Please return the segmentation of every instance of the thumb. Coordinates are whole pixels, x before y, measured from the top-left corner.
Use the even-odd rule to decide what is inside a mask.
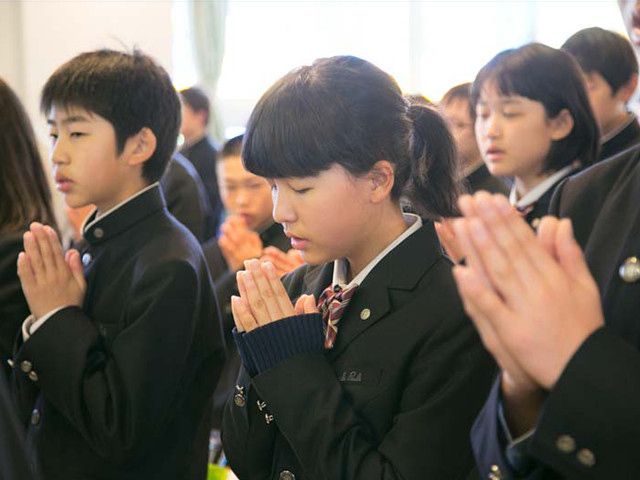
[[[78,251],[74,249],[67,251],[65,256],[65,260],[69,267],[76,282],[82,291],[84,292],[86,288],[86,281],[84,275],[83,267],[80,259],[80,255]]]
[[[319,311],[317,307],[317,304],[314,295],[306,295],[303,303],[304,309],[304,313],[307,314],[318,313]]]
[[[571,221],[568,219],[564,219],[559,222],[556,234],[555,243],[558,260],[565,272],[574,280],[583,280],[591,277],[590,272],[581,249],[574,237]]]
[[[308,295],[304,294],[297,299],[294,307],[294,311],[295,315],[301,315],[305,313],[304,310],[304,303],[305,299]]]

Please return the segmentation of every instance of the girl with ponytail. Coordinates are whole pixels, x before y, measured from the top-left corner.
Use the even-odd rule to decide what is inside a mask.
[[[247,169],[271,182],[274,202],[273,214],[308,264],[279,281],[271,264],[250,260],[237,276],[240,296],[231,298],[236,328],[234,335],[244,364],[235,391],[226,407],[223,425],[223,445],[231,466],[240,479],[285,479],[344,480],[464,478],[473,467],[468,431],[490,387],[494,366],[465,315],[452,278],[451,265],[440,249],[432,221],[455,214],[454,147],[444,123],[435,111],[419,106],[408,106],[392,77],[360,58],[344,56],[322,59],[286,74],[263,95],[249,119],[242,156]],[[419,215],[401,213],[400,196],[407,196]]]

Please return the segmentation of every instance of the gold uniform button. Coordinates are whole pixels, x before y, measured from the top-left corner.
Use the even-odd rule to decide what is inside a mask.
[[[566,453],[572,453],[576,448],[575,440],[571,436],[567,435],[560,435],[556,441],[556,446],[561,452]]]
[[[30,371],[28,375],[29,379],[33,381],[34,382],[38,381],[38,376],[36,372],[32,370],[33,371]]]
[[[640,261],[637,257],[633,256],[626,259],[623,264],[619,268],[619,275],[622,280],[627,283],[634,283],[640,280]]]
[[[291,472],[287,470],[283,470],[285,471],[280,472],[279,476],[279,480],[295,480],[295,475]]]
[[[95,228],[94,233],[93,231],[94,236],[98,239],[102,238],[104,235],[104,231],[103,229],[98,227],[99,228]]]
[[[577,458],[579,462],[583,465],[588,467],[592,467],[595,465],[596,461],[594,453],[588,449],[580,449],[577,454]]]
[[[27,360],[23,360],[20,365],[21,371],[25,373],[29,373],[32,369],[33,367],[31,362]]]
[[[371,313],[370,309],[366,308],[364,308],[360,313],[360,317],[362,320],[366,320],[370,318]]]
[[[234,396],[234,404],[239,407],[244,407],[246,403],[246,400],[243,394],[239,393],[236,393]]]

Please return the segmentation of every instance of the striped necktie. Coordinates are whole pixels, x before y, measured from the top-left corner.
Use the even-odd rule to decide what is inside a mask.
[[[320,296],[317,305],[322,316],[325,328],[325,338],[324,345],[327,350],[333,348],[337,335],[338,324],[346,307],[353,296],[358,286],[357,284],[353,284],[345,289],[343,289],[338,285],[326,288]]]

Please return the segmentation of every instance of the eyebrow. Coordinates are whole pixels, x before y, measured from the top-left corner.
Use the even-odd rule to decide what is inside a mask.
[[[63,119],[60,123],[63,125],[67,125],[71,123],[76,123],[81,122],[88,123],[89,121],[90,120],[86,117],[81,115],[73,115]],[[47,124],[52,126],[56,126],[56,121],[53,119],[47,119]]]

